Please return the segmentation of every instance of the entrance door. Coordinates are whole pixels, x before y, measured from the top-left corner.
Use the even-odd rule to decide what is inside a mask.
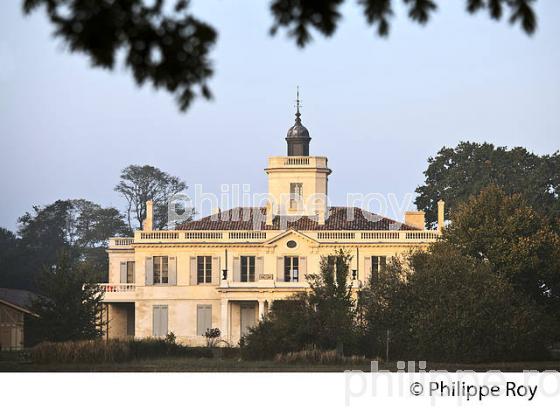
[[[241,304],[240,309],[240,314],[241,318],[240,323],[240,331],[241,337],[245,336],[248,332],[249,328],[256,325],[256,309],[254,304]]]

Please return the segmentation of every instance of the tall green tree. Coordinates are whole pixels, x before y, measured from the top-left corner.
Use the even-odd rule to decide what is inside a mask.
[[[17,238],[6,233],[6,251],[0,259],[0,286],[3,286],[35,290],[37,276],[45,266],[50,267],[56,263],[57,252],[65,251],[98,274],[107,274],[107,258],[105,250],[110,236],[128,235],[128,229],[119,211],[114,208],[105,208],[86,200],[78,199],[76,200],[59,200],[45,206],[34,206],[32,212],[28,212],[18,219],[19,225]]]
[[[146,165],[141,166],[137,165],[128,165],[121,173],[120,181],[114,189],[124,197],[127,203],[126,214],[129,228],[131,231],[142,227],[143,222],[146,217],[146,202],[151,199],[154,204],[154,229],[164,229],[173,224],[173,221],[168,221],[168,202],[172,196],[186,190],[188,188],[185,182],[180,179],[152,166]],[[185,214],[181,215],[184,221],[190,220],[195,212],[191,209],[184,209]]]
[[[428,252],[421,252],[404,258],[403,263],[390,264],[384,275],[364,289],[365,302],[361,306],[365,311],[365,336],[362,344],[364,349],[373,356],[386,356],[386,331],[389,330],[389,355],[391,360],[420,360],[466,362],[481,362],[541,359],[547,356],[546,347],[555,337],[553,322],[543,309],[523,293],[517,292],[507,280],[493,272],[491,264],[486,261],[462,254],[458,248],[444,241],[432,246]]]
[[[355,302],[352,296],[352,289],[348,280],[349,265],[352,257],[342,249],[335,253],[321,258],[320,273],[307,275],[307,280],[310,285],[310,291],[285,300],[274,301],[270,313],[243,339],[243,354],[246,358],[255,359],[271,359],[278,353],[282,353],[301,350],[308,347],[313,346],[323,349],[339,349],[345,352],[353,352],[357,349],[356,340]]]
[[[452,222],[444,234],[444,240],[465,255],[488,263],[494,273],[503,277],[508,281],[520,292],[525,294],[540,304],[545,304],[557,311],[560,301],[560,235],[551,228],[547,219],[535,211],[520,194],[509,195],[497,186],[491,186],[482,190],[481,193],[458,205],[452,214]]]
[[[446,203],[446,208],[451,211],[461,203],[469,199],[470,195],[476,195],[484,188],[490,185],[496,185],[509,194],[521,193],[531,207],[547,216],[550,222],[555,225],[560,217],[560,153],[540,156],[529,152],[524,148],[518,147],[510,149],[487,143],[461,142],[454,148],[443,147],[436,156],[428,159],[429,165],[425,172],[425,182],[415,190],[418,194],[416,201],[417,209],[426,211],[426,222],[432,226],[437,220],[437,201],[442,198]]]
[[[54,34],[63,40],[71,51],[82,53],[89,57],[93,66],[113,70],[116,65],[118,53],[125,55],[124,64],[131,72],[138,85],[150,83],[157,88],[162,88],[175,95],[181,110],[186,110],[196,96],[211,98],[208,82],[214,71],[208,54],[218,38],[216,30],[208,24],[198,19],[189,12],[189,1],[185,0],[123,0],[111,1],[79,0],[23,0],[23,11],[29,14],[44,6],[47,16],[54,27]],[[342,16],[340,10],[344,0],[275,0],[269,3],[274,22],[271,29],[272,34],[283,28],[299,47],[303,47],[310,42],[312,28],[325,36],[333,35]],[[507,13],[510,24],[520,24],[526,34],[531,34],[536,30],[537,21],[532,4],[535,0],[466,0],[466,10],[472,14],[486,10],[492,19],[499,20]],[[387,37],[397,0],[359,0],[358,4],[368,24],[374,27],[380,36]],[[402,0],[411,21],[425,25],[437,9],[437,0]]]
[[[85,271],[83,265],[74,260],[68,252],[62,251],[57,254],[56,263],[52,266],[44,269],[38,281],[38,297],[33,301],[32,310],[39,316],[33,319],[30,327],[32,331],[31,339],[34,343],[41,341],[59,341],[95,339],[103,335],[102,305],[103,293],[101,288],[95,284],[97,278],[91,272]]]
[[[307,275],[311,290],[307,296],[309,305],[314,311],[312,322],[312,332],[318,345],[324,348],[339,348],[345,345],[347,349],[352,348],[354,332],[354,311],[355,305],[351,285],[348,280],[349,276],[349,268],[352,257],[346,250],[340,249],[332,255],[322,257],[320,263],[320,273]]]

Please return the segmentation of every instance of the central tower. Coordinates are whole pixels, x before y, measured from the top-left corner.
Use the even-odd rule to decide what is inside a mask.
[[[332,172],[327,165],[327,157],[309,156],[309,143],[311,139],[308,130],[302,124],[301,120],[299,90],[296,102],[296,117],[295,124],[289,129],[286,137],[287,145],[287,156],[269,157],[268,166],[265,170],[268,176],[268,184],[269,204],[267,213],[269,218],[274,215],[303,215],[312,217],[316,216],[319,223],[324,222],[327,207],[328,177]]]

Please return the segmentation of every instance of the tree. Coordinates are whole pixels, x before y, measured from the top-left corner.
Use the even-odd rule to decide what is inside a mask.
[[[456,207],[452,215],[452,223],[444,234],[444,239],[451,245],[458,249],[462,254],[488,263],[494,273],[503,277],[511,283],[516,290],[523,293],[540,304],[544,304],[557,311],[560,300],[560,236],[551,229],[547,220],[532,209],[520,194],[509,195],[496,186],[490,186]]]
[[[105,1],[87,0],[23,0],[23,13],[30,14],[43,5],[54,28],[55,35],[61,38],[72,52],[79,52],[89,56],[93,66],[113,70],[118,53],[124,52],[126,67],[130,69],[138,86],[150,81],[156,88],[162,88],[176,95],[180,110],[186,110],[196,95],[200,95],[207,99],[212,98],[207,82],[214,72],[208,55],[217,38],[215,29],[188,13],[189,2],[185,0],[156,1],[132,0]],[[299,47],[303,47],[311,41],[310,29],[314,29],[326,36],[334,34],[341,17],[340,10],[343,0],[275,0],[269,5],[274,21],[271,31],[273,35],[280,28],[286,29]],[[536,30],[536,18],[532,6],[533,0],[466,0],[467,10],[471,14],[484,10],[488,11],[492,19],[499,20],[508,11],[510,24],[520,23],[523,30],[530,35]],[[394,6],[397,1],[385,0],[361,0],[357,3],[362,9],[368,24],[374,26],[380,36],[388,36]],[[411,20],[423,25],[427,23],[437,8],[437,0],[403,0]]]
[[[311,274],[306,277],[311,287],[309,293],[303,293],[288,299],[275,301],[270,312],[256,327],[252,328],[242,341],[244,358],[252,359],[271,359],[278,353],[283,353],[301,350],[312,345],[324,349],[338,349],[352,352],[356,349],[355,340],[355,322],[354,301],[351,287],[348,283],[348,269],[351,256],[341,249],[332,255],[321,258],[321,274]]]
[[[354,342],[353,336],[354,320],[354,300],[352,296],[352,288],[348,282],[349,266],[353,256],[341,249],[332,255],[321,258],[320,267],[320,274],[310,274],[307,279],[310,285],[311,291],[308,295],[308,303],[313,309],[312,330],[316,343],[323,348],[339,348],[343,346],[351,349]]]
[[[91,282],[95,279],[90,272],[84,271],[82,265],[76,262],[68,252],[60,251],[57,256],[56,264],[43,270],[38,282],[38,290],[39,296],[33,301],[32,309],[39,317],[32,319],[31,327],[34,331],[31,337],[34,342],[45,341],[51,341],[55,342],[73,340],[88,340],[103,336],[102,306],[103,292],[99,286]]]
[[[377,348],[373,355],[384,356],[384,331],[390,329],[390,358],[401,360],[418,360],[476,362],[507,360],[528,360],[546,357],[546,345],[556,337],[552,331],[551,320],[536,303],[526,296],[516,291],[506,279],[493,273],[491,263],[464,255],[455,247],[445,242],[433,244],[428,252],[422,252],[408,256],[403,263],[391,264],[385,275],[381,275],[379,283],[372,283],[363,292],[370,295],[365,306],[366,329],[365,346]],[[370,296],[380,296],[380,300]]]
[[[15,288],[19,288],[19,285],[31,286],[31,282],[21,278],[20,269],[18,262],[21,257],[21,250],[20,241],[14,233],[4,228],[0,228],[0,287]]]
[[[451,212],[460,203],[466,201],[472,195],[476,195],[487,186],[493,184],[499,187],[509,194],[521,193],[533,208],[547,216],[551,224],[557,224],[560,214],[560,153],[541,156],[535,155],[520,147],[509,150],[505,147],[496,147],[492,144],[486,143],[461,142],[454,148],[443,147],[434,158],[428,158],[429,165],[425,173],[425,184],[415,189],[418,194],[416,201],[417,209],[426,211],[426,223],[433,225],[437,220],[437,200],[442,199],[446,202],[446,206]]]
[[[121,180],[115,188],[115,191],[123,195],[127,202],[127,209],[126,213],[129,227],[131,231],[137,228],[141,228],[143,222],[146,217],[146,201],[152,200],[154,204],[154,227],[157,229],[165,229],[168,225],[168,202],[172,196],[181,192],[187,189],[185,182],[176,177],[170,175],[152,166],[146,165],[142,166],[136,165],[129,165],[121,172]],[[182,215],[183,221],[189,221],[194,213],[192,209],[184,209],[185,214]],[[169,221],[170,225],[174,221]]]
[[[125,235],[128,230],[119,211],[114,208],[105,208],[86,200],[78,199],[76,200],[59,200],[45,206],[34,206],[32,212],[28,212],[18,219],[19,224],[18,237],[8,235],[10,245],[6,249],[5,258],[0,259],[0,270],[9,270],[9,273],[0,276],[0,285],[34,290],[36,286],[35,279],[44,266],[49,267],[56,263],[56,256],[58,252],[65,251],[98,274],[107,274],[107,259],[105,251],[109,237]]]

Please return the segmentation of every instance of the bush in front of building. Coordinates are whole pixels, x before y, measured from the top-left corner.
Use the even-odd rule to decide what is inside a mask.
[[[306,277],[310,285],[310,292],[300,294],[290,299],[274,301],[270,313],[242,339],[241,348],[242,358],[249,360],[272,360],[277,354],[306,350],[310,346],[320,350],[337,350],[339,355],[356,353],[357,339],[355,311],[355,302],[352,296],[352,290],[348,283],[348,272],[351,256],[342,249],[332,255],[321,258],[321,273],[311,274]]]

